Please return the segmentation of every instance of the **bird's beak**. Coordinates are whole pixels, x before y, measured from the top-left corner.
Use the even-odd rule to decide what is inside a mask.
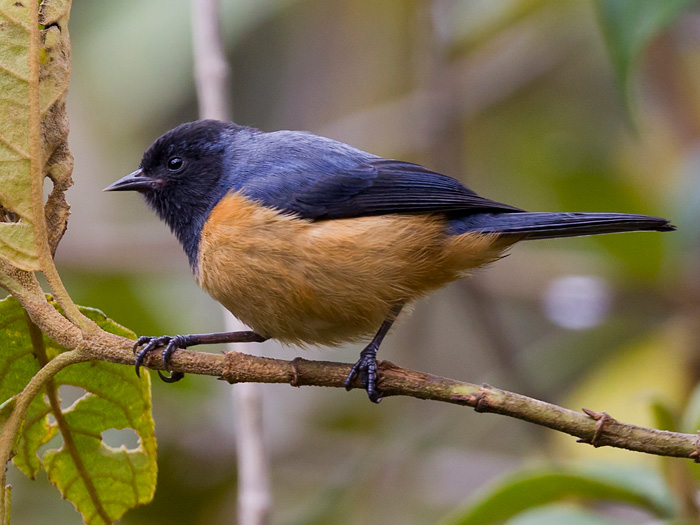
[[[159,182],[144,175],[142,169],[139,169],[118,180],[107,187],[102,191],[139,191],[143,192],[155,189]]]

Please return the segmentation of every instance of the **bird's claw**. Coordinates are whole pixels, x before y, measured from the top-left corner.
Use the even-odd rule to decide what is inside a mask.
[[[345,381],[345,387],[347,391],[351,390],[353,381],[359,376],[362,384],[367,393],[370,400],[375,403],[379,403],[382,398],[382,393],[377,387],[377,362],[376,360],[377,348],[371,344],[363,350],[360,355],[360,359],[355,363]]]
[[[172,355],[178,348],[185,348],[184,342],[182,336],[140,336],[137,340],[134,346],[134,351],[136,356],[135,365],[136,375],[140,377],[140,368],[143,364],[148,354],[158,348],[165,347],[161,354],[164,370],[169,371],[169,366]],[[184,377],[184,373],[180,372],[171,372],[170,376],[166,376],[158,369],[158,375],[164,382],[171,383],[176,382]]]

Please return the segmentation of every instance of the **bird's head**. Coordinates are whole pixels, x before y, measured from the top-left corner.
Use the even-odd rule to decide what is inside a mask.
[[[142,194],[147,202],[168,225],[181,241],[192,261],[197,245],[201,228],[210,211],[228,189],[225,177],[227,146],[231,144],[240,127],[235,124],[211,120],[203,120],[183,124],[165,133],[154,142],[144,154],[138,169],[107,187],[104,191],[136,191]]]
[[[239,127],[234,124],[211,120],[203,120],[183,124],[165,133],[154,142],[144,154],[138,169],[107,187],[104,191],[137,191],[143,194],[149,204],[160,213],[163,207],[167,208],[168,203],[160,201],[171,201],[172,205],[183,205],[193,198],[199,200],[215,187],[221,178],[227,145]]]

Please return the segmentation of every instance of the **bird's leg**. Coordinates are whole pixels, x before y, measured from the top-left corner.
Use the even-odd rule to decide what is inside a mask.
[[[135,365],[136,374],[140,377],[140,368],[149,353],[160,347],[165,347],[161,354],[164,368],[168,372],[169,364],[173,353],[178,349],[183,349],[193,346],[203,344],[235,343],[244,342],[265,342],[268,338],[251,331],[232,332],[165,336],[156,337],[152,336],[140,336],[134,346],[136,358]],[[172,372],[170,376],[166,376],[158,370],[159,377],[165,382],[172,383],[178,381],[184,377],[184,372]],[[143,348],[137,351],[139,347]]]
[[[360,352],[360,358],[353,366],[345,381],[345,388],[349,391],[352,387],[352,383],[359,374],[363,386],[367,392],[369,398],[372,402],[377,403],[381,402],[382,396],[381,391],[376,387],[377,377],[377,363],[376,358],[379,347],[381,343],[401,311],[403,304],[392,307],[391,316],[384,321],[376,334],[368,346]]]

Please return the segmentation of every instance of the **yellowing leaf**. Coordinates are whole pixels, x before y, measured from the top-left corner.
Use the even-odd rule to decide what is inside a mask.
[[[584,407],[600,412],[604,411],[624,422],[642,426],[655,426],[652,404],[659,401],[670,406],[681,406],[687,393],[690,380],[684,358],[687,341],[687,329],[681,323],[671,323],[642,339],[635,344],[616,353],[590,373],[563,402],[564,406],[578,409]],[[579,444],[565,434],[557,434],[552,436],[563,457],[593,460],[610,460],[632,462],[657,462],[655,457],[607,447],[595,449],[590,446]]]
[[[21,269],[30,270],[38,270],[39,268],[33,229],[29,223],[23,222],[17,223],[0,223],[0,257],[6,258]]]
[[[0,84],[2,108],[0,122],[0,143],[4,147],[0,153],[0,177],[4,180],[13,180],[12,186],[4,186],[0,196],[0,204],[6,209],[16,214],[20,222],[4,224],[0,231],[0,255],[24,270],[38,270],[39,266],[31,210],[31,197],[29,127],[30,114],[29,105],[30,77],[29,63],[30,13],[29,3],[15,2],[3,0],[0,4],[0,27],[2,34],[0,41]]]
[[[0,256],[22,270],[35,271],[41,269],[39,252],[48,248],[53,252],[65,229],[69,208],[62,195],[71,184],[72,160],[66,144],[68,129],[65,107],[70,68],[70,46],[67,26],[70,0],[44,0],[40,6],[39,20],[44,28],[40,30],[32,11],[37,8],[37,1],[0,0],[0,178],[3,182],[0,192]],[[44,214],[42,182],[47,175],[53,180],[53,189]],[[48,221],[48,231],[44,226],[44,221]],[[38,179],[32,182],[33,172]]]
[[[52,180],[53,188],[46,203],[45,212],[49,245],[53,254],[66,229],[69,212],[69,206],[64,197],[64,193],[72,184],[73,158],[68,148],[67,141],[69,126],[65,107],[70,75],[70,42],[68,28],[68,23],[71,4],[71,0],[43,0],[40,10],[40,23],[47,28],[41,32],[42,41],[39,90],[42,125],[43,173]]]
[[[156,443],[151,413],[150,380],[146,374],[139,380],[130,367],[98,361],[73,364],[61,371],[30,406],[16,450],[13,463],[28,476],[34,477],[42,467],[51,481],[82,515],[86,523],[111,523],[120,518],[128,509],[149,502],[154,494],[156,479]],[[14,298],[0,301],[0,384],[0,403],[4,403],[20,391],[38,370],[42,359],[52,359],[65,349],[43,336],[43,349],[32,344],[24,311]],[[133,449],[108,447],[102,440],[102,433],[110,429],[120,429],[132,428],[139,437],[139,446]],[[98,310],[82,308],[81,312],[111,333],[134,338],[132,333],[108,319]],[[58,389],[63,384],[84,389],[86,393],[69,408],[61,410]],[[64,443],[60,448],[46,451],[40,459],[37,453],[39,448],[58,434]]]

